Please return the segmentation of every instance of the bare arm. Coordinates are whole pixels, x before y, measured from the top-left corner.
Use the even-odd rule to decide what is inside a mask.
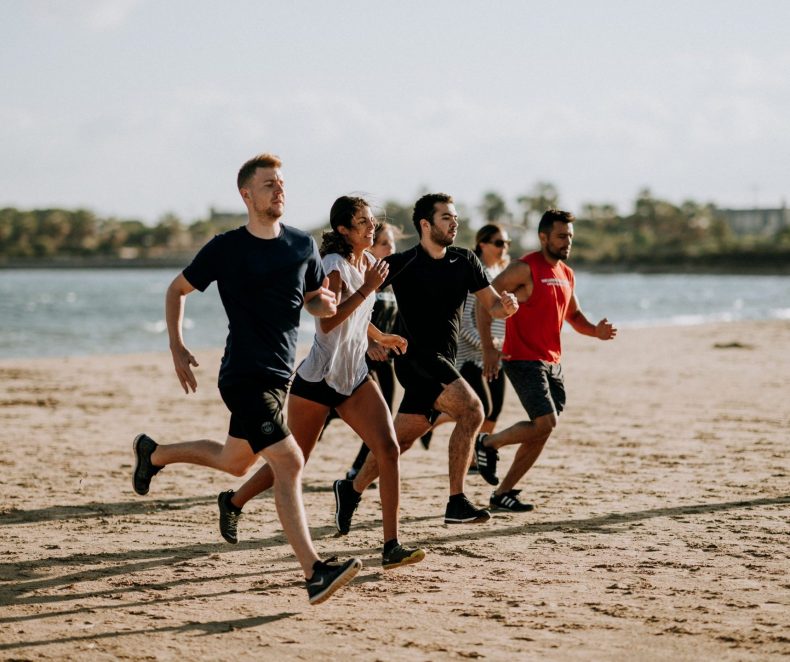
[[[186,347],[183,340],[183,318],[185,297],[195,289],[181,273],[171,283],[166,293],[165,308],[165,314],[168,333],[170,350],[172,355],[175,371],[184,392],[188,394],[190,389],[195,393],[197,386],[197,382],[192,370],[192,366],[198,367],[198,363],[195,358]]]
[[[389,268],[388,263],[378,260],[374,263],[369,265],[365,273],[363,284],[350,296],[337,306],[336,313],[331,317],[322,318],[320,322],[321,329],[324,333],[328,333],[345,321],[357,307],[384,282]],[[340,301],[343,284],[338,271],[333,271],[329,276],[329,289],[334,293],[336,300]]]
[[[305,293],[305,310],[315,317],[323,318],[333,316],[336,312],[336,299],[333,291],[329,289],[329,279],[325,277],[321,287],[319,289]]]
[[[496,378],[500,369],[500,360],[510,358],[503,355],[501,351],[495,347],[491,331],[491,324],[492,316],[484,304],[482,299],[478,298],[477,313],[477,326],[480,337],[483,359],[483,375],[490,380]],[[531,292],[532,281],[530,268],[526,264],[519,262],[513,262],[496,277],[491,286],[494,291],[513,292],[518,300],[522,301],[526,300]]]
[[[574,293],[568,308],[565,319],[575,330],[581,334],[605,340],[613,339],[617,335],[617,330],[605,317],[595,325],[588,320],[582,311],[575,293]]]
[[[406,339],[396,334],[387,334],[382,332],[373,324],[369,322],[367,333],[370,344],[368,351],[370,358],[374,360],[386,360],[388,357],[388,350],[392,350],[398,354],[405,354],[408,344]]]

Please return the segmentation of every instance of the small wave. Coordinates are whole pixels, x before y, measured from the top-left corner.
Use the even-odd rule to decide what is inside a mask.
[[[147,322],[143,323],[143,328],[146,332],[156,334],[160,334],[166,331],[167,327],[165,320],[158,320],[155,322]]]

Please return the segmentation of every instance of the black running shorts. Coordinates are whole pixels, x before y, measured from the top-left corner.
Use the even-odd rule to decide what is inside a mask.
[[[356,386],[350,395],[345,395],[338,392],[327,384],[325,380],[318,382],[310,382],[300,377],[297,372],[290,389],[290,394],[324,405],[330,408],[335,408],[339,406],[352,395],[358,389],[365,383],[370,380],[370,376],[366,374],[364,379]]]
[[[503,361],[503,367],[506,374],[531,420],[553,413],[560,414],[565,407],[566,397],[561,365],[540,361]]]
[[[247,440],[255,454],[292,434],[286,424],[283,412],[287,389],[287,384],[274,386],[258,381],[253,381],[220,387],[220,394],[231,414],[228,435]]]
[[[446,386],[462,377],[455,365],[443,356],[437,354],[432,356],[396,357],[394,361],[396,375],[404,390],[404,394],[398,412],[404,414],[414,414],[423,415],[432,423],[439,414],[434,408],[434,403]]]

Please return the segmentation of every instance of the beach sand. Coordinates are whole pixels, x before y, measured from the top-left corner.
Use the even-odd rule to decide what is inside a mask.
[[[137,497],[131,490],[131,439],[142,430],[162,442],[201,438],[224,439],[228,416],[215,387],[219,350],[199,351],[199,393],[184,396],[172,372],[169,354],[0,361],[0,489],[3,493],[0,520],[0,659],[181,660],[297,659],[436,660],[461,658],[567,660],[778,660],[790,657],[790,471],[787,454],[790,419],[790,323],[779,321],[648,329],[625,329],[609,344],[570,333],[564,334],[568,406],[541,459],[520,486],[537,510],[524,514],[500,514],[484,525],[447,526],[442,523],[447,494],[447,425],[437,431],[430,452],[417,445],[403,457],[401,540],[428,549],[424,563],[384,573],[380,567],[381,528],[377,492],[366,493],[348,537],[334,536],[332,481],[342,475],[356,453],[358,441],[341,422],[332,422],[306,469],[303,488],[312,532],[321,555],[362,556],[365,566],[355,581],[321,606],[309,607],[299,569],[279,527],[270,494],[248,504],[236,546],[224,543],[217,530],[216,494],[240,484],[242,479],[195,466],[172,465],[154,479],[149,497]],[[470,475],[466,492],[476,504],[486,503],[491,490],[478,475]],[[511,389],[501,421],[502,427],[523,418],[520,406]],[[503,475],[514,447],[501,451]]]

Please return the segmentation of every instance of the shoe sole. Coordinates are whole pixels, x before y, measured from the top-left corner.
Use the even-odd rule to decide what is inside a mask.
[[[425,558],[425,553],[423,549],[418,549],[410,555],[396,563],[386,564],[382,564],[383,570],[390,570],[407,565],[418,563]]]
[[[335,592],[347,584],[358,574],[362,567],[362,562],[357,558],[354,563],[341,574],[320,593],[310,598],[309,601],[311,605],[317,605],[322,603],[329,599]]]
[[[489,521],[491,517],[490,513],[485,515],[480,515],[474,518],[463,519],[459,519],[449,518],[445,517],[444,524],[460,524],[483,523]]]
[[[138,491],[134,481],[135,477],[140,465],[140,459],[138,451],[138,446],[141,439],[146,436],[143,432],[135,437],[133,444],[133,451],[135,458],[135,465],[134,470],[132,476],[132,483],[133,491],[137,494],[141,496],[146,496],[149,490],[146,490],[143,492]]]
[[[232,538],[223,531],[221,523],[221,517],[223,510],[220,502],[223,492],[217,497],[218,506],[220,510],[220,524],[219,528],[221,536],[224,540],[230,544],[238,544],[238,538]]]
[[[492,510],[495,510],[507,512],[519,513],[530,512],[534,511],[534,507],[530,508],[522,509],[515,509],[509,508],[502,506],[497,506],[491,505],[488,507]]]

